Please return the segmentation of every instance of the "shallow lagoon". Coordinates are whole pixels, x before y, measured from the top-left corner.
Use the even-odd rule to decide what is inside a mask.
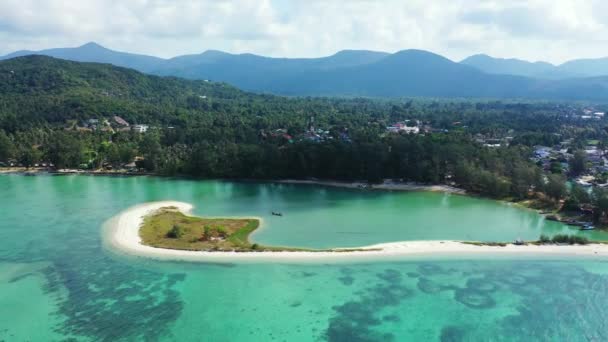
[[[561,224],[545,221],[535,213],[492,201],[432,193],[375,193],[308,186],[206,182],[139,177],[127,178],[72,176],[0,176],[2,219],[0,223],[0,341],[45,341],[73,337],[79,340],[122,340],[295,341],[506,340],[606,340],[608,309],[608,263],[601,260],[410,260],[361,264],[294,265],[272,264],[203,264],[171,263],[117,256],[103,248],[100,228],[104,221],[131,205],[149,201],[171,199],[194,203],[196,215],[251,215],[264,217],[267,225],[253,237],[260,243],[313,247],[358,246],[387,241],[433,239],[512,240],[516,235],[526,239],[569,230]],[[272,210],[285,213],[278,219],[269,214]]]

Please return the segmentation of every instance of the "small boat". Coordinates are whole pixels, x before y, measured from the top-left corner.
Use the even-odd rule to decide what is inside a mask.
[[[272,212],[272,215],[275,216],[283,216],[282,213],[278,212]]]
[[[593,230],[596,228],[594,226],[590,224],[585,224],[587,225],[581,226],[583,227],[579,229],[582,231],[586,231]]]

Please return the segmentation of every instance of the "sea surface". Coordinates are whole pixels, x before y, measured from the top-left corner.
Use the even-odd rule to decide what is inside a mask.
[[[261,216],[265,225],[252,239],[263,244],[306,247],[345,247],[404,240],[439,239],[509,241],[518,237],[535,240],[541,234],[580,233],[556,222],[548,222],[532,211],[489,200],[426,192],[373,192],[298,185],[181,180],[146,177],[34,176],[0,175],[0,341],[446,341],[608,341],[608,260],[588,258],[532,259],[525,257],[505,259],[485,256],[474,259],[409,258],[393,261],[294,264],[174,263],[120,255],[103,246],[102,224],[127,207],[148,201],[177,200],[195,204],[194,214],[220,216]],[[592,238],[607,239],[601,232],[586,233]],[[281,211],[284,217],[272,217],[270,211]]]

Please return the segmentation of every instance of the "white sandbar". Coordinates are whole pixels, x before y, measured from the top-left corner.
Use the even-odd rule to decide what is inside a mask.
[[[525,245],[521,246],[510,244],[503,247],[499,246],[481,246],[455,241],[406,241],[380,244],[362,247],[355,251],[342,251],[338,248],[327,251],[268,251],[246,252],[206,251],[190,251],[159,248],[143,245],[139,234],[139,230],[145,216],[149,215],[164,207],[175,207],[185,214],[190,214],[193,206],[187,203],[171,201],[145,203],[132,207],[122,212],[107,222],[105,230],[105,241],[107,246],[122,252],[133,255],[168,260],[214,262],[249,261],[280,262],[300,262],[304,261],[322,262],[334,260],[350,261],[376,259],[397,259],[410,256],[414,257],[459,256],[473,257],[486,255],[491,256],[505,256],[514,257],[521,256],[608,257],[608,244],[571,245]]]

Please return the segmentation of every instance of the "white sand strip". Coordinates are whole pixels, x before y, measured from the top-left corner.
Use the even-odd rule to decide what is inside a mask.
[[[454,241],[408,241],[380,244],[362,247],[357,251],[342,251],[338,248],[331,251],[313,252],[304,251],[266,252],[227,252],[193,251],[175,250],[151,247],[141,244],[139,229],[145,217],[161,208],[172,206],[177,208],[186,215],[191,213],[193,206],[187,203],[170,201],[164,201],[141,204],[128,209],[117,215],[106,223],[104,236],[107,247],[132,255],[170,260],[213,262],[254,261],[273,262],[325,262],[335,260],[349,261],[383,259],[399,259],[405,257],[440,257],[444,256],[455,257],[472,257],[484,255],[491,256],[525,257],[554,256],[572,257],[576,256],[587,257],[608,257],[608,245],[602,244],[576,245],[531,245],[519,246],[511,244],[503,247],[497,246],[480,246]]]

